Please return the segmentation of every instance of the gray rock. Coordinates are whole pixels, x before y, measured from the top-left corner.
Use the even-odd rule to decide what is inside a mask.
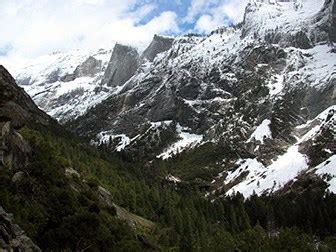
[[[60,78],[60,69],[58,69],[52,72],[47,76],[46,83],[53,83],[59,80]]]
[[[152,62],[157,55],[157,54],[161,53],[170,49],[172,46],[174,39],[170,38],[163,37],[161,36],[155,35],[151,43],[146,49],[141,56],[142,61],[144,61],[146,59]]]
[[[69,82],[75,80],[75,78],[76,78],[74,73],[70,73],[72,74],[67,74],[61,77],[60,80],[63,82]]]
[[[119,44],[116,44],[115,46],[110,60],[101,83],[103,85],[107,85],[112,87],[121,86],[133,76],[138,68],[140,63],[139,55],[136,49],[131,47]]]
[[[98,60],[91,56],[88,59],[78,66],[76,68],[74,72],[75,78],[82,77],[86,76],[93,77],[98,73],[101,71],[102,65],[102,61]]]
[[[0,205],[0,251],[25,251],[30,252],[41,251],[41,249],[33,243],[33,242],[18,225],[14,224],[12,215],[5,212],[5,211]]]

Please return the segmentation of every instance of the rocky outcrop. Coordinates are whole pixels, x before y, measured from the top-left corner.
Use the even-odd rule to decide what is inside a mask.
[[[153,61],[154,59],[158,54],[168,50],[171,48],[174,41],[174,39],[172,38],[163,37],[158,35],[155,35],[151,43],[146,49],[141,56],[142,61],[144,61],[146,59],[150,61]]]
[[[69,82],[81,77],[93,77],[102,71],[102,61],[98,60],[95,58],[91,56],[89,58],[79,65],[78,65],[73,73],[64,75],[59,79],[64,82]]]
[[[4,166],[8,169],[11,169],[15,171],[19,171],[23,169],[28,165],[32,152],[30,145],[26,142],[18,131],[12,127],[11,121],[2,120],[0,119],[0,161],[0,167]]]
[[[76,78],[81,77],[88,76],[92,77],[94,76],[101,71],[102,63],[102,61],[98,60],[91,56],[88,59],[78,66],[76,68],[74,72]]]
[[[139,66],[140,61],[139,59],[139,55],[136,49],[128,46],[122,45],[117,43],[114,48],[113,52],[103,78],[101,84],[113,87],[120,86],[130,79],[135,73]]]
[[[13,215],[6,213],[4,209],[0,205],[0,251],[25,251],[30,252],[41,251],[38,246],[35,245],[29,237],[27,237],[25,233],[18,225],[14,224]]]

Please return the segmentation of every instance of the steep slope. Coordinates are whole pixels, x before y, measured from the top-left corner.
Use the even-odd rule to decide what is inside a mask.
[[[280,2],[276,5],[252,1],[247,7],[244,21],[240,27],[222,28],[211,33],[208,37],[186,36],[175,39],[171,49],[157,56],[153,62],[141,65],[134,76],[124,84],[121,90],[90,110],[86,114],[69,124],[78,134],[90,137],[97,144],[105,144],[118,151],[124,150],[130,155],[143,158],[168,157],[192,146],[198,146],[208,142],[229,147],[231,155],[216,158],[213,163],[221,164],[222,169],[231,169],[240,159],[256,158],[265,169],[272,169],[273,160],[295,156],[303,158],[296,146],[295,128],[313,119],[320,113],[335,104],[335,57],[331,43],[330,31],[333,26],[332,20],[334,1],[308,1],[296,7],[292,2]],[[295,178],[299,171],[309,169],[303,160],[300,166],[286,182]],[[286,174],[286,170],[279,168],[281,173]]]
[[[65,130],[54,120],[37,107],[23,89],[17,86],[14,80],[4,67],[0,65],[0,88],[1,92],[0,113],[0,167],[1,171],[0,182],[0,250],[15,250],[40,251],[39,247],[43,250],[81,250],[89,248],[104,250],[121,246],[126,250],[155,250],[154,242],[147,241],[146,237],[155,228],[155,223],[141,217],[116,204],[115,192],[119,190],[111,184],[111,180],[115,180],[118,185],[122,184],[126,181],[135,181],[131,173],[122,175],[122,171],[115,168],[119,162],[104,159],[97,151],[82,143]],[[109,182],[104,181],[114,192],[113,199],[111,193],[102,186],[102,179],[107,177]],[[110,175],[106,176],[97,175],[105,172]],[[124,202],[119,199],[119,203]]]

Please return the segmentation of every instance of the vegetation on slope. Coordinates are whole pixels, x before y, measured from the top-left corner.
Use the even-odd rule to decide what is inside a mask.
[[[336,214],[334,210],[336,206],[336,195],[324,192],[324,185],[310,188],[300,195],[294,192],[281,196],[253,196],[245,201],[241,195],[213,200],[206,198],[198,185],[191,183],[170,183],[163,178],[172,170],[179,171],[186,175],[192,174],[190,164],[198,155],[185,159],[177,158],[174,163],[165,164],[155,162],[151,165],[124,161],[119,157],[104,154],[104,150],[98,150],[81,143],[76,139],[60,132],[56,133],[41,129],[35,130],[24,128],[21,133],[34,149],[32,160],[25,172],[26,176],[13,183],[13,171],[5,169],[0,179],[0,200],[5,209],[14,214],[16,220],[34,241],[44,250],[72,250],[109,251],[113,250],[122,251],[160,250],[193,251],[209,250],[214,251],[296,250],[305,251],[336,249]],[[110,191],[114,202],[132,212],[157,223],[156,227],[150,231],[132,228],[123,221],[116,218],[114,209],[106,207],[100,203],[98,190],[99,184]],[[67,176],[65,171],[71,167],[81,175]]]

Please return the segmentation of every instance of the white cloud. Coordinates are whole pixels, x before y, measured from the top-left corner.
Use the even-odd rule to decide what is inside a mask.
[[[241,1],[234,0],[230,0],[225,2],[221,5],[219,7],[217,10],[218,12],[223,14],[225,15],[235,23],[242,21],[244,16],[245,8],[248,2],[248,0],[239,0]]]
[[[150,41],[155,33],[163,34],[185,32],[185,30],[206,33],[226,23],[228,18],[234,22],[241,21],[247,0],[173,0],[167,4],[166,0],[0,0],[0,15],[1,19],[0,34],[0,55],[9,50],[9,57],[34,57],[55,51],[65,51],[77,48],[81,49],[112,48],[115,42],[126,43],[143,49]],[[165,11],[171,6],[175,6],[177,12]]]
[[[204,10],[208,9],[211,4],[211,1],[207,0],[192,0],[190,6],[189,5],[187,16],[186,16],[184,21],[189,22],[193,22],[196,16],[204,12]]]
[[[76,0],[77,3],[81,5],[87,4],[96,5],[101,5],[106,1],[102,0]]]
[[[246,4],[247,4],[248,0],[225,0],[221,1],[215,0],[210,1],[208,0],[192,0],[191,4],[188,10],[188,13],[185,18],[185,22],[195,23],[195,31],[203,33],[207,33],[221,26],[227,25],[228,22],[236,23],[242,21]]]
[[[140,0],[27,0],[14,0],[6,1],[0,0],[0,13],[2,25],[0,27],[0,48],[12,48],[9,56],[13,56],[34,57],[54,51],[64,51],[79,48],[87,48],[91,49],[103,47],[107,48],[111,48],[115,42],[127,43],[138,47],[142,47],[150,41],[155,33],[161,33],[178,32],[177,15],[173,12],[163,12],[159,14],[145,23],[139,23],[158,7],[154,4],[149,2],[141,4],[140,7],[135,8]]]
[[[223,23],[217,23],[217,21],[212,17],[214,16],[208,15],[202,15],[197,21],[195,26],[195,30],[201,33],[208,33],[206,32],[213,30],[215,26],[216,27],[220,26]]]

